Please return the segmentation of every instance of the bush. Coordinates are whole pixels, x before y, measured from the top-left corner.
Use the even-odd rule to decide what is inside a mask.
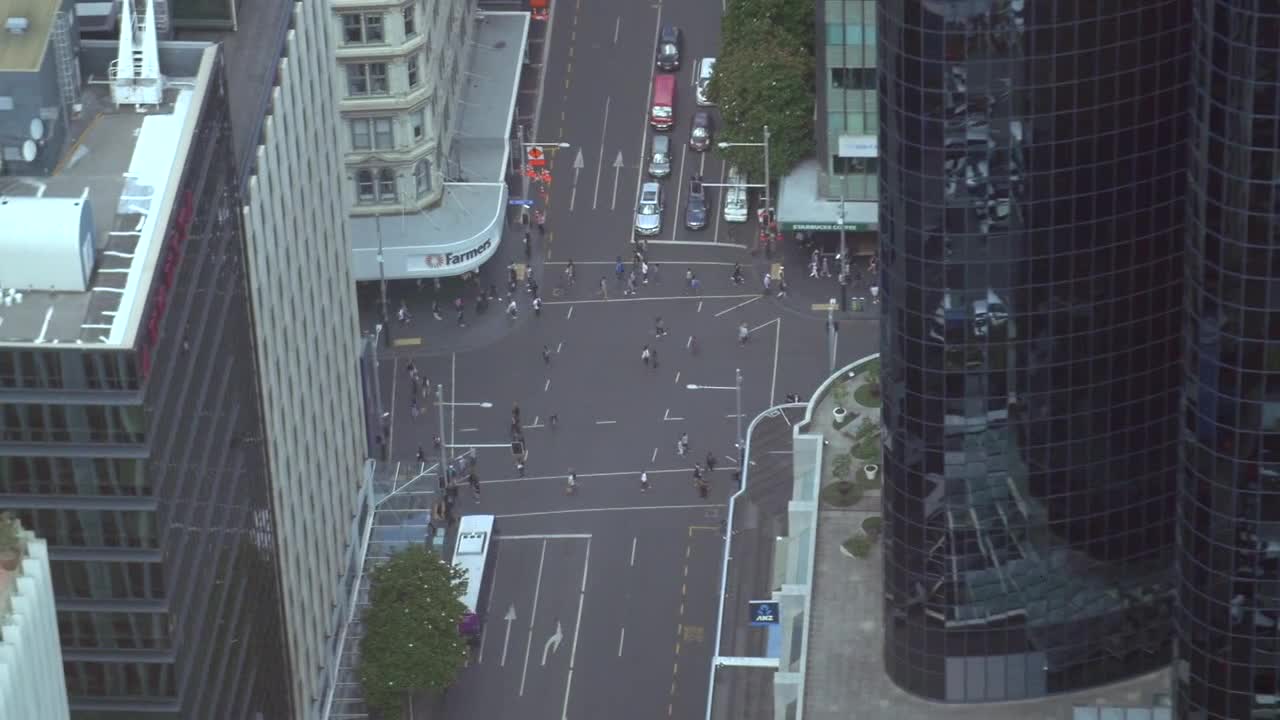
[[[870,538],[863,534],[859,533],[846,540],[843,544],[844,549],[857,558],[864,558],[869,554],[873,544]]]
[[[870,539],[877,539],[882,531],[883,521],[880,516],[871,516],[864,519],[861,524],[862,530]]]
[[[832,463],[832,476],[837,480],[847,480],[852,468],[852,458],[847,455],[843,454],[836,457]]]
[[[857,403],[865,407],[872,408],[878,408],[882,406],[882,401],[878,391],[873,391],[872,387],[868,384],[858,385],[854,392],[854,398]]]
[[[834,507],[850,507],[858,503],[863,498],[863,491],[859,486],[846,480],[842,480],[828,485],[822,489],[820,494],[823,502]]]

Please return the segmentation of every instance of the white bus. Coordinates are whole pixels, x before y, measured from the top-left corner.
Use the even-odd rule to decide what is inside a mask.
[[[463,635],[478,637],[481,630],[480,600],[494,527],[495,515],[468,515],[461,518],[454,550],[452,565],[463,570],[467,581],[467,587],[462,599],[467,611],[459,623],[459,630]]]

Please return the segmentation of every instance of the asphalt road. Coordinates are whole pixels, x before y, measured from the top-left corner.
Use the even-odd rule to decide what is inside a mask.
[[[625,299],[612,276],[614,256],[629,257],[632,217],[649,136],[647,114],[657,28],[668,21],[684,27],[685,42],[673,146],[687,149],[696,58],[716,53],[720,0],[664,4],[555,1],[537,140],[573,143],[554,159],[541,317],[530,317],[525,295],[520,318],[501,339],[481,349],[453,353],[426,334],[422,347],[388,352],[380,360],[381,386],[392,414],[389,458],[412,463],[420,446],[429,457],[421,471],[434,472],[433,436],[440,434],[456,454],[474,452],[482,487],[478,501],[463,487],[458,510],[498,515],[494,565],[486,581],[484,640],[445,701],[447,718],[695,718],[705,708],[723,545],[720,529],[732,483],[737,419],[734,390],[688,390],[686,384],[733,386],[735,370],[742,371],[742,424],[794,391],[806,396],[828,375],[824,317],[759,294],[757,281],[735,287],[728,277],[736,261],[749,273],[753,258],[729,242],[724,222],[695,234],[679,226],[683,207],[674,190],[696,165],[712,183],[724,172],[717,157],[680,150],[674,160],[663,232],[649,256],[663,266],[659,278]],[[875,323],[848,323],[839,339],[839,365],[875,351]],[[419,398],[417,415],[411,414],[408,362],[433,383],[444,385],[445,407]],[[518,404],[529,454],[524,478],[518,477],[508,446],[512,404]],[[691,464],[710,452],[720,460],[707,498],[700,497],[691,482]],[[694,269],[704,281],[701,297],[686,295],[684,270]],[[569,258],[578,268],[578,284],[554,291]],[[657,351],[658,368],[644,367],[639,354],[646,343]],[[676,440],[687,431],[692,445],[688,458],[676,455]],[[578,473],[579,490],[570,497],[563,491],[570,468]],[[585,160],[574,189],[572,161],[579,147]],[[745,322],[752,331],[748,344],[738,344],[737,327]],[[655,317],[664,318],[667,337],[654,338]],[[599,277],[608,276],[608,300],[596,294]],[[639,472],[648,471],[651,490],[641,493]]]

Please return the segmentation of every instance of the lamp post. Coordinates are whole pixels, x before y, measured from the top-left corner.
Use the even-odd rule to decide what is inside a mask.
[[[392,343],[389,322],[387,290],[384,263],[383,241],[380,224],[380,215],[375,215],[375,232],[378,244],[377,258],[380,280],[381,314],[381,321],[384,331],[385,344],[390,347]]]
[[[740,457],[745,448],[745,442],[743,434],[743,420],[741,396],[741,390],[743,377],[739,369],[735,369],[735,386],[712,386],[696,384],[687,384],[686,388],[690,390],[720,390],[727,391],[731,390],[735,392],[736,401],[737,438],[736,442]]]
[[[722,149],[733,147],[763,147],[764,161],[765,186],[764,190],[766,211],[771,215],[772,211],[770,172],[770,153],[769,149],[770,137],[770,130],[766,124],[762,128],[762,142],[719,142],[717,146]]]
[[[439,384],[436,389],[436,400],[438,407],[438,417],[440,437],[440,463],[441,473],[447,483],[449,479],[449,463],[448,450],[451,446],[446,440],[445,433],[444,410],[445,406],[456,407],[461,406],[470,407],[493,408],[492,402],[451,402],[447,403],[443,401],[443,385]]]
[[[838,272],[837,276],[841,291],[840,304],[840,310],[845,313],[848,309],[848,285],[850,281],[849,273],[850,265],[847,255],[845,220],[846,207],[844,184],[842,180],[841,193],[841,199],[837,217],[840,238],[839,253],[837,258],[838,266]]]

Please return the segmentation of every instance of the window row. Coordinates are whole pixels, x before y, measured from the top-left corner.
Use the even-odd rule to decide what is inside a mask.
[[[114,390],[137,389],[141,384],[135,356],[129,352],[84,352],[76,350],[42,351],[11,350],[0,353],[0,387],[21,387],[25,388]],[[64,376],[64,364],[69,372]]]
[[[150,495],[153,489],[144,459],[122,458],[11,457],[0,457],[0,494],[17,494],[135,496]]]
[[[380,168],[359,168],[355,175],[357,201],[362,204],[396,204],[406,201],[399,186],[401,178],[390,166]],[[423,159],[414,164],[413,191],[418,199],[431,193],[433,185],[431,160]]]
[[[397,117],[366,117],[352,118],[348,120],[351,136],[352,149],[357,151],[378,150],[392,150],[418,143],[426,138],[427,120],[426,105],[408,113],[407,118],[409,129],[408,138],[397,137]]]
[[[169,646],[168,616],[158,613],[149,613],[70,611],[59,611],[57,615],[60,638],[64,647],[78,649],[106,648],[111,649],[163,649]]]
[[[344,44],[351,45],[383,44],[387,42],[386,16],[383,12],[354,12],[341,14]],[[418,0],[412,0],[401,8],[398,14],[400,25],[399,29],[403,34],[403,39],[407,41],[418,35]],[[437,6],[445,4],[441,2]]]
[[[61,560],[51,563],[54,592],[59,598],[105,600],[158,600],[165,598],[164,569],[159,563]]]
[[[104,547],[154,549],[160,547],[155,513],[150,511],[126,511],[39,509],[35,510],[20,510],[15,513],[24,526],[48,541],[50,545],[60,547]]]
[[[153,663],[115,663],[67,661],[63,663],[68,695],[74,700],[79,697],[134,697],[144,701],[154,701],[174,697],[177,691],[173,665]]]
[[[146,414],[142,406],[127,406],[6,404],[0,411],[0,439],[11,442],[87,442],[142,443],[146,436]]]

